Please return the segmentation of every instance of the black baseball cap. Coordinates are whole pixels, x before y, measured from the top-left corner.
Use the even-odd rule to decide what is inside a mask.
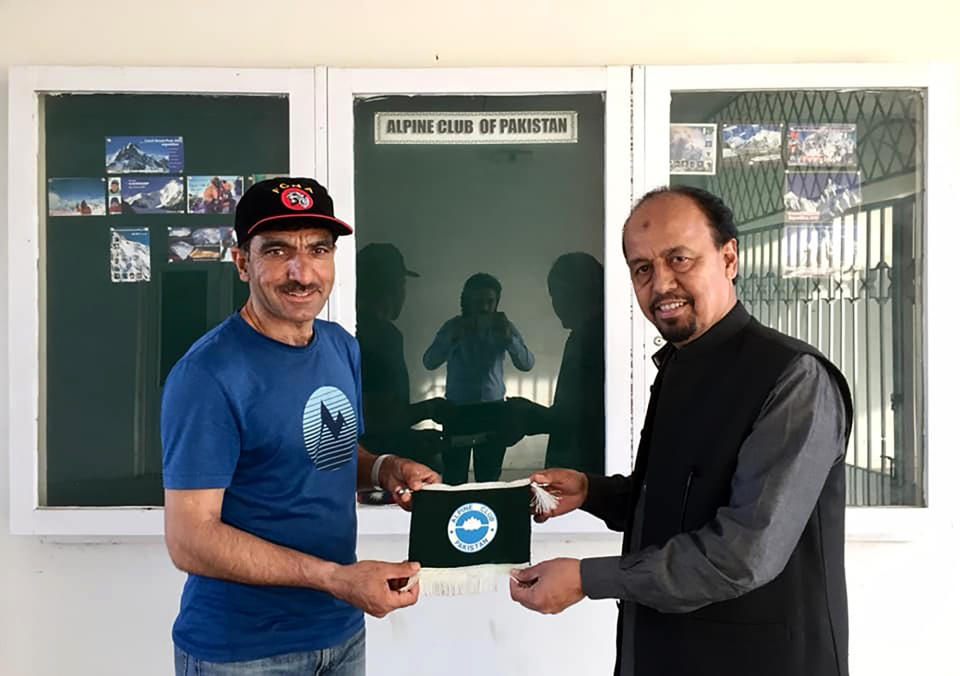
[[[255,184],[246,190],[237,205],[234,226],[238,246],[242,245],[261,231],[276,230],[290,230],[319,227],[327,228],[336,236],[353,234],[352,227],[334,216],[333,202],[326,189],[314,179],[298,177],[275,177]]]

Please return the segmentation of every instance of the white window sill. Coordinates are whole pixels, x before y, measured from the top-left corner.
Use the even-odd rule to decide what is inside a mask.
[[[128,541],[132,538],[163,536],[163,509],[156,507],[131,507],[127,508],[55,508],[37,509],[11,520],[11,534],[42,536],[49,542],[101,541]],[[927,508],[897,507],[848,507],[846,511],[846,542],[916,542],[931,532],[938,517]],[[358,505],[358,536],[405,535],[409,532],[410,515],[396,506],[376,506]],[[610,533],[601,520],[582,512],[576,512],[541,524],[533,524],[533,535],[595,535]]]

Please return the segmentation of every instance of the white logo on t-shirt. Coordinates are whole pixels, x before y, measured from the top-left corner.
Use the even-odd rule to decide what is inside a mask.
[[[306,403],[303,414],[303,428],[304,440],[307,452],[317,469],[324,470],[334,469],[349,462],[356,450],[357,436],[357,420],[352,405],[342,391],[335,387],[327,386],[316,389]]]

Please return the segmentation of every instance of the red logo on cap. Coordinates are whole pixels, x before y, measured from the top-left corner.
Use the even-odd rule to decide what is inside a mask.
[[[289,209],[297,211],[301,211],[309,209],[313,206],[313,198],[305,191],[296,187],[291,187],[284,190],[281,194],[281,202]]]

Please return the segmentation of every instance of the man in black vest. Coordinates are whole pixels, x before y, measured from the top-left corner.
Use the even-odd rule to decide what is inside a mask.
[[[698,188],[674,187],[654,191],[641,198],[623,228],[623,248],[640,309],[669,343],[653,357],[658,367],[632,476],[606,477],[553,468],[533,475],[532,480],[547,483],[561,502],[545,519],[582,508],[624,534],[622,556],[583,559],[555,559],[515,572],[510,595],[525,607],[556,614],[584,597],[619,599],[616,675],[728,676],[848,676],[848,633],[844,565],[845,449],[853,415],[849,390],[841,373],[813,347],[758,324],[736,299],[734,283],[738,270],[738,250],[732,212],[715,196]]]

